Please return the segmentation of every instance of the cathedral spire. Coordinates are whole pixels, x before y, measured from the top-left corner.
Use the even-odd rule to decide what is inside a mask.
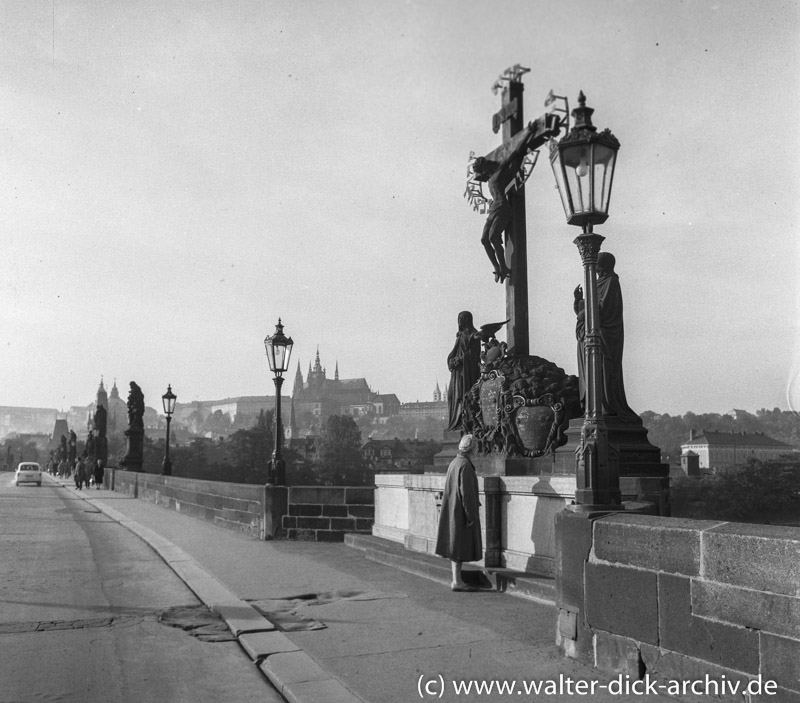
[[[335,376],[334,378],[337,382],[339,379],[339,374],[338,363],[338,359],[336,360],[335,369]]]
[[[294,401],[294,397],[290,402],[290,419],[289,426],[284,429],[285,439],[288,440],[298,437],[298,432],[296,422],[295,410]]]
[[[326,377],[326,373],[321,364],[319,352],[319,346],[317,348],[313,370],[309,369],[309,374],[307,380],[308,387],[318,389],[324,384]]]
[[[101,380],[96,396],[96,408],[102,406],[108,411],[108,395],[104,387],[103,378],[101,375]]]
[[[303,378],[300,366],[299,360],[298,360],[296,373],[293,388],[292,397],[296,396],[303,388]]]

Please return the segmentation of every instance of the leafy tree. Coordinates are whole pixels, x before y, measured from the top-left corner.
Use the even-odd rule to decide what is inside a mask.
[[[370,481],[361,453],[361,433],[353,418],[348,415],[331,415],[324,425],[318,447],[318,458],[314,468],[321,485],[368,485]]]
[[[240,482],[251,483],[266,483],[268,476],[268,464],[271,458],[274,447],[274,412],[270,410],[265,412],[262,408],[255,424],[252,428],[235,431],[228,439],[228,455],[233,468]]]
[[[30,461],[42,463],[40,451],[34,442],[30,441],[25,443],[18,437],[13,439],[7,439],[3,448],[3,462],[9,457],[9,448],[10,450],[10,456],[13,456],[13,460],[9,466],[9,470],[15,470],[19,462],[24,461]]]
[[[297,427],[301,430],[307,431],[312,434],[317,434],[321,429],[320,419],[310,411],[306,410],[301,412],[296,415],[296,421]]]
[[[751,460],[745,468],[723,474],[710,475],[699,478],[681,477],[672,482],[671,489],[672,512],[675,517],[688,517],[700,519],[717,519],[779,524],[800,524],[800,458],[789,455],[781,459],[766,461]]]
[[[232,422],[230,416],[218,409],[215,412],[208,416],[202,426],[202,432],[214,435],[227,435],[230,430]]]
[[[305,459],[296,451],[285,447],[283,451],[283,456],[286,463],[286,481],[288,486],[310,486],[318,484],[318,477],[311,462]]]
[[[142,470],[147,473],[161,474],[162,470],[162,464],[164,456],[165,440],[161,439],[159,442],[155,442],[152,437],[145,434],[143,441],[143,455]]]

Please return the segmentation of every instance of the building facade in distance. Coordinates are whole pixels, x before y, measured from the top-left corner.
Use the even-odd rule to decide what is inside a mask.
[[[394,438],[385,440],[375,439],[370,439],[362,445],[362,456],[365,462],[373,473],[387,472],[424,473],[426,468],[433,468],[435,455],[441,450],[441,444],[436,442]]]
[[[58,414],[57,409],[26,407],[0,406],[0,440],[10,436],[16,436],[24,434],[46,434],[51,431]]]
[[[400,416],[411,418],[430,417],[440,420],[447,420],[449,412],[448,408],[447,395],[441,391],[437,381],[432,401],[420,401],[409,403],[403,403],[400,407]]]
[[[763,461],[777,458],[797,451],[794,447],[774,439],[762,433],[731,433],[701,430],[697,435],[694,430],[690,430],[689,441],[681,445],[683,466],[688,467],[696,466],[701,473],[714,472],[725,472],[745,467],[751,458]],[[694,471],[684,468],[691,476]]]

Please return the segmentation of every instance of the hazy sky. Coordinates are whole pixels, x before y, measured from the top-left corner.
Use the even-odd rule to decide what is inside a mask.
[[[507,2],[340,0],[123,1],[3,0],[0,6],[0,206],[4,242],[0,283],[0,404],[65,408],[92,401],[102,374],[126,395],[128,382],[136,379],[154,408],[169,382],[181,402],[274,392],[262,342],[280,317],[296,344],[286,390],[290,392],[297,360],[305,374],[317,348],[330,376],[365,377],[375,391],[396,393],[401,401],[430,400],[436,383],[444,387],[458,311],[471,310],[478,325],[504,319],[505,299],[479,241],[484,218],[462,198],[468,154],[488,152],[499,143],[490,123],[501,102],[489,89],[499,73],[516,62],[532,68],[525,78],[525,119],[537,118],[550,88],[574,103],[582,88],[599,128],[610,127],[622,143],[603,245],[616,256],[625,300],[626,343],[624,368],[628,398],[634,410],[677,413],[784,407],[797,356],[800,60],[798,2],[704,1]],[[531,351],[576,374],[572,290],[583,279],[580,259],[544,152],[527,186]]]

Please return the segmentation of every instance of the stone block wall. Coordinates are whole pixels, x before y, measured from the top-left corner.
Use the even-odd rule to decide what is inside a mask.
[[[288,489],[288,514],[284,515],[282,522],[284,535],[289,539],[312,541],[342,542],[346,533],[371,533],[374,520],[374,487],[337,487],[295,486]]]
[[[113,490],[175,510],[184,514],[206,520],[219,526],[245,533],[261,539],[273,538],[266,518],[268,503],[265,486],[190,479],[114,469],[107,469],[106,485]]]
[[[645,673],[662,680],[694,681],[709,677],[744,684],[755,679],[777,682],[776,694],[750,699],[800,703],[800,528],[675,519],[651,516],[614,514],[593,521],[591,528],[591,546],[583,565],[583,613],[571,612],[569,593],[560,604],[559,624],[576,618],[589,634],[589,646],[572,648],[574,653],[604,670],[641,679]],[[569,652],[564,635],[570,628],[560,628],[561,648]],[[722,695],[722,700],[742,700],[741,695]]]
[[[478,476],[480,511],[484,558],[477,564],[488,567],[499,567],[551,576],[554,571],[555,540],[554,533],[554,516],[575,497],[575,476],[569,476],[551,475],[529,476]],[[445,474],[380,474],[375,476],[375,522],[372,534],[402,544],[409,550],[434,554],[442,494],[445,482]]]
[[[283,538],[316,541],[343,541],[347,532],[371,533],[374,520],[374,487],[288,487],[255,485],[191,479],[115,469],[107,469],[105,485],[110,489],[231,529],[262,539]]]
[[[409,532],[409,492],[406,486],[405,475],[401,474],[376,474],[374,497],[375,512],[373,530],[375,536],[402,543]]]

